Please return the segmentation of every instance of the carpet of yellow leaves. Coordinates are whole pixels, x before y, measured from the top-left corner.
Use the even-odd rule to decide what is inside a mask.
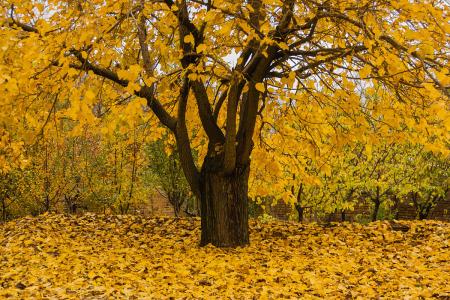
[[[89,214],[79,217],[48,214],[35,218],[24,218],[0,225],[0,298],[23,299],[157,299],[161,298],[186,299],[253,299],[308,298],[366,299],[375,298],[404,299],[433,298],[450,299],[450,224],[432,221],[420,222],[374,222],[367,226],[345,223],[328,226],[279,222],[267,223],[251,222],[251,246],[237,249],[220,249],[210,246],[199,248],[199,219],[143,218],[132,216],[105,216]]]

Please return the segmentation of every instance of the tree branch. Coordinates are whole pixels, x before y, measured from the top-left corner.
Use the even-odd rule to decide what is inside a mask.
[[[199,56],[187,55],[195,51],[195,46],[199,44],[203,39],[196,27],[189,19],[189,13],[188,13],[186,1],[182,0],[177,15],[179,22],[180,46],[184,55],[181,61],[183,68],[187,68],[191,63],[195,64],[199,61]],[[211,143],[215,144],[218,143],[223,144],[225,138],[222,132],[218,126],[213,115],[207,92],[205,87],[200,78],[191,82],[199,112],[200,119],[203,127]],[[195,41],[194,46],[189,43],[184,43],[184,38],[190,34],[193,34]],[[174,4],[172,0],[166,0],[166,4],[170,7]]]
[[[218,117],[222,106],[227,97],[228,87],[220,96],[216,104],[215,105],[213,113],[213,116],[216,122],[217,122]]]
[[[189,93],[189,81],[186,75],[183,79],[183,83],[180,92],[178,102],[178,111],[175,135],[181,164],[186,178],[195,196],[200,200],[199,172],[194,162],[194,161],[190,145],[189,137],[185,119],[186,109]]]
[[[143,60],[143,65],[146,72],[148,76],[153,76],[154,67],[151,62],[150,57],[148,46],[146,42],[147,33],[146,26],[145,24],[146,20],[145,16],[141,13],[139,17],[138,28],[138,37],[141,51]],[[141,0],[141,5],[143,8],[144,4],[144,0]]]
[[[14,19],[14,5],[11,5],[10,12],[10,16],[11,20],[8,23],[9,26],[11,26],[15,25],[27,32],[31,32],[38,33],[40,32],[34,27],[20,22]]]
[[[231,173],[235,168],[236,162],[236,127],[237,117],[237,103],[240,96],[239,85],[239,75],[236,71],[232,78],[228,92],[227,112],[226,121],[226,133],[224,149],[224,172],[227,174]]]
[[[162,124],[169,128],[171,131],[175,131],[176,119],[171,116],[164,108],[160,102],[154,97],[155,85],[153,85],[150,87],[144,86],[140,88],[140,90],[135,92],[135,95],[146,99],[148,107],[150,107]],[[80,61],[81,65],[70,64],[70,67],[86,71],[91,71],[95,74],[108,79],[124,87],[128,86],[128,80],[120,79],[118,75],[114,72],[108,69],[99,67],[90,63],[87,59],[83,58],[82,54],[77,50],[71,50],[70,53],[74,56]]]
[[[211,106],[210,106],[207,93],[205,88],[202,82],[197,80],[191,82],[198,108],[200,118],[202,125],[212,144],[217,144],[215,143],[223,144],[225,138],[222,132],[218,126],[212,112]]]
[[[128,86],[128,81],[126,80],[120,79],[118,75],[114,72],[108,69],[97,66],[93,64],[83,57],[82,53],[79,51],[74,49],[69,51],[73,56],[77,58],[81,65],[72,64],[68,65],[72,68],[73,68],[85,71],[91,71],[95,74],[110,80],[124,87]],[[57,62],[56,65],[58,66]]]

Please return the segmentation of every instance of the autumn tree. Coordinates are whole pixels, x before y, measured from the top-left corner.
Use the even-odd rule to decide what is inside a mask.
[[[0,220],[5,221],[10,217],[11,213],[10,211],[12,206],[17,202],[17,199],[21,192],[21,181],[18,174],[20,170],[24,169],[29,164],[23,152],[23,142],[19,141],[14,138],[14,135],[4,128],[0,127]]]
[[[448,197],[450,189],[450,162],[449,157],[445,156],[440,153],[435,153],[428,151],[423,151],[423,148],[419,146],[409,147],[402,153],[405,158],[402,170],[407,174],[408,179],[401,187],[400,192],[400,196],[404,196],[399,200],[413,205],[416,210],[416,219],[427,219],[433,208]]]
[[[192,194],[181,167],[178,154],[171,140],[166,138],[147,145],[146,153],[149,158],[149,166],[144,180],[159,193],[166,197],[173,208],[175,216],[178,217],[183,213],[189,215],[196,215],[198,206]]]
[[[370,89],[379,82],[385,91],[385,102],[375,104],[375,114],[368,115],[372,122],[397,123],[402,119],[412,126],[419,127],[415,139],[425,139],[424,131],[432,108],[439,111],[437,122],[442,122],[447,107],[441,105],[448,94],[448,7],[444,1],[337,1],[295,0],[205,1],[198,0],[132,1],[7,1],[2,2],[1,30],[2,88],[5,100],[20,115],[18,108],[32,102],[44,116],[55,109],[54,102],[70,100],[70,107],[58,111],[61,118],[66,114],[79,119],[79,128],[95,119],[93,111],[100,111],[97,116],[115,112],[107,109],[112,102],[130,105],[136,103],[134,112],[140,109],[137,98],[144,99],[148,108],[174,136],[184,173],[194,194],[200,199],[202,224],[201,245],[211,243],[217,246],[240,246],[248,243],[248,183],[251,155],[261,122],[275,112],[281,121],[294,116],[294,110],[314,115],[320,108],[325,115],[333,116],[340,131],[321,132],[325,139],[342,138],[345,133],[360,132],[369,127],[365,118],[353,118],[362,105],[361,89]],[[197,162],[192,155],[194,145],[204,145],[205,150]]]
[[[15,138],[5,131],[3,138],[4,144],[0,153],[4,160],[0,174],[0,214],[6,219],[27,215],[35,215],[45,212],[55,212],[78,213],[83,211],[119,213],[135,213],[147,204],[149,195],[155,186],[149,186],[142,175],[144,168],[148,163],[149,157],[144,157],[143,144],[150,128],[142,124],[138,126],[121,127],[121,131],[115,129],[110,133],[105,130],[102,135],[96,131],[97,127],[85,126],[79,134],[72,136],[74,122],[64,119],[56,126],[46,127],[45,134],[39,135],[32,139],[32,143],[28,144],[14,140],[22,136],[15,133]],[[109,122],[106,117],[102,121]]]

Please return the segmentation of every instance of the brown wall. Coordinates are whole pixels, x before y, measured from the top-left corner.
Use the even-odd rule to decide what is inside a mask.
[[[438,204],[430,213],[429,218],[431,219],[435,219],[439,220],[448,221],[450,222],[450,193],[447,194],[447,199],[438,203]]]
[[[397,211],[396,216],[398,219],[409,220],[413,220],[417,218],[417,212],[415,207],[409,203],[407,202],[402,202],[398,204],[396,209]]]
[[[174,217],[174,211],[172,206],[168,200],[165,196],[155,191],[155,194],[151,195],[146,203],[142,203],[136,210],[136,213],[142,214],[146,216],[165,216]]]
[[[346,221],[354,222],[360,219],[370,220],[372,212],[372,203],[362,201],[356,204],[353,211],[345,211],[344,217]],[[449,193],[446,200],[439,202],[431,211],[427,219],[432,219],[444,221],[450,221],[450,193]],[[398,219],[412,220],[417,218],[416,210],[414,206],[405,201],[406,202],[401,202],[397,205],[391,208],[391,214],[393,215]],[[290,214],[294,214],[294,210],[290,204],[287,204],[280,200],[275,206],[271,206],[269,213],[274,217],[281,220],[288,220]],[[324,218],[318,218],[307,209],[304,211],[304,222],[319,221],[335,222],[342,221],[342,215],[341,211],[330,214]]]
[[[269,208],[270,206],[269,214],[274,217],[280,220],[288,220],[290,215],[292,211],[292,206],[289,204],[287,204],[283,201],[278,201],[274,206],[270,205]]]
[[[166,197],[157,192],[154,196],[149,199],[151,210],[152,208],[152,215],[157,216],[174,216],[174,211],[173,207],[170,203]]]
[[[157,192],[149,199],[148,205],[139,210],[146,215],[157,216],[174,216],[174,212],[173,208],[166,197]],[[345,220],[350,222],[357,221],[358,217],[362,217],[369,220],[372,212],[372,207],[370,203],[359,202],[361,203],[356,204],[354,210],[345,212]],[[450,221],[450,193],[449,193],[446,200],[439,202],[437,206],[432,209],[428,218],[437,220]],[[269,214],[274,217],[280,220],[288,220],[290,215],[294,213],[294,208],[289,204],[287,204],[283,201],[278,201],[276,205],[273,206],[269,205]],[[393,215],[397,210],[397,219],[416,219],[416,211],[414,207],[406,202],[401,202],[398,206],[392,208]],[[324,219],[327,221],[342,221],[342,216],[341,212],[335,212]],[[304,219],[306,222],[311,221],[321,221],[306,208],[304,215]]]

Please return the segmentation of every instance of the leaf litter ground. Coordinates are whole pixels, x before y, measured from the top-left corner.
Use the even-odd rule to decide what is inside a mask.
[[[41,299],[169,299],[288,299],[303,298],[369,299],[384,298],[389,299],[450,298],[450,224],[434,221],[375,222],[368,225],[340,223],[327,226],[283,222],[251,223],[251,246],[235,249],[219,249],[212,246],[199,248],[200,223],[198,219],[144,218],[133,216],[109,216],[89,214],[78,216],[46,214],[35,218],[28,217],[12,221],[0,226],[0,299]]]

